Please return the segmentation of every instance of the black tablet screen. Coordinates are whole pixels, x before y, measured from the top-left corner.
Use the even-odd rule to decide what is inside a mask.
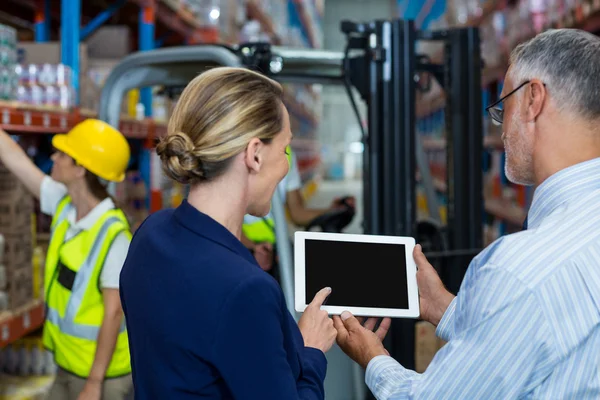
[[[408,309],[408,299],[405,246],[401,244],[388,244],[332,241],[305,239],[305,262],[306,300],[307,304],[311,302],[317,292],[324,287],[332,287],[332,292],[326,304],[332,306],[343,306]]]

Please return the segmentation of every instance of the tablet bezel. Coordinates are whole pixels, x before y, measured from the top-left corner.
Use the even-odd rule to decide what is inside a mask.
[[[405,309],[365,307],[350,307],[325,305],[320,308],[332,315],[339,315],[344,311],[348,311],[357,316],[404,318],[418,318],[420,315],[418,289],[416,277],[416,265],[412,256],[415,245],[415,239],[410,237],[352,234],[311,232],[295,232],[295,311],[303,312],[312,299],[306,300],[305,277],[305,240],[310,239],[325,241],[336,241],[366,243],[401,244],[405,246],[406,252],[407,287],[409,308]]]

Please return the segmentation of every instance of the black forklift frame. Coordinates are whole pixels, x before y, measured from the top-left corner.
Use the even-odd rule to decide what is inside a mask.
[[[428,163],[415,131],[417,79],[420,73],[428,72],[438,80],[446,92],[447,194],[447,227],[444,233],[446,245],[441,251],[446,255],[434,263],[448,289],[456,294],[472,257],[483,247],[482,141],[483,135],[481,93],[481,62],[479,36],[477,28],[463,28],[432,32],[416,30],[412,21],[390,20],[362,24],[342,22],[342,31],[347,35],[348,44],[345,52],[281,48],[262,43],[245,44],[235,47],[208,45],[169,48],[132,54],[117,65],[107,79],[101,95],[99,118],[117,127],[122,97],[128,89],[150,86],[182,87],[206,68],[217,66],[245,67],[255,69],[281,82],[296,83],[345,84],[357,113],[350,87],[356,88],[368,106],[368,130],[364,136],[364,232],[370,234],[416,236],[416,173],[418,165],[430,214],[439,223],[438,204]],[[287,236],[287,224],[281,199],[274,195],[272,207],[276,223],[277,249],[280,259],[282,286],[290,312],[295,316],[291,249]],[[408,368],[415,368],[414,320],[395,320],[387,344],[391,355]],[[445,56],[443,64],[435,65],[415,53],[418,40],[444,42]]]
[[[416,31],[413,21],[393,20],[359,24],[343,21],[342,30],[348,37],[348,50],[359,49],[363,51],[362,55],[351,60],[346,72],[368,106],[368,134],[365,138],[364,167],[364,232],[370,234],[416,236],[416,170],[417,166],[424,182],[429,212],[439,222],[438,207],[428,164],[415,131],[417,81],[420,73],[430,72],[445,90],[447,96],[446,117],[448,220],[445,235],[446,248],[440,249],[446,256],[441,260],[433,261],[448,289],[457,294],[470,260],[483,246],[482,144],[483,138],[481,91],[481,62],[478,29],[472,28],[454,29],[436,32]],[[415,332],[413,320],[394,320],[387,344],[391,355],[407,368],[414,368]],[[433,64],[416,54],[416,44],[418,40],[442,41],[445,45],[445,59],[442,65]],[[365,85],[365,70],[369,79]]]

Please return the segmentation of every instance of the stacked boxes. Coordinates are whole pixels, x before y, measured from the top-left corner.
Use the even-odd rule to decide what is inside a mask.
[[[4,287],[0,287],[4,294],[8,308],[14,310],[26,304],[34,298],[32,259],[33,255],[32,228],[33,198],[22,183],[0,163],[0,232],[4,238],[4,256],[2,262],[4,273]]]
[[[135,171],[129,171],[126,175],[126,179],[122,182],[116,183],[115,188],[114,199],[118,208],[120,208],[125,214],[131,227],[131,231],[135,232],[148,215],[148,209],[146,205],[146,199],[148,195],[148,191],[139,172]]]

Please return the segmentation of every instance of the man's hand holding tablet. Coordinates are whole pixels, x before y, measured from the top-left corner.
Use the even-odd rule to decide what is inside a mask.
[[[361,321],[345,310],[341,316],[334,316],[334,326],[338,332],[337,342],[340,347],[347,355],[364,368],[366,368],[372,359],[381,355],[390,355],[383,346],[382,342],[389,329],[391,320],[385,317],[377,330],[373,332],[377,319],[371,318],[361,327]],[[417,279],[419,290],[421,318],[433,324],[437,325],[455,296],[446,290],[436,271],[428,261],[423,253],[420,245],[416,245],[413,252],[413,256],[417,266]]]
[[[447,308],[455,297],[453,294],[447,291],[433,266],[429,263],[424,254],[420,245],[416,245],[413,254],[417,267],[417,283],[419,290],[420,309],[421,319],[429,322],[436,326],[438,325]]]
[[[384,318],[376,331],[374,331],[378,318],[370,318],[362,325],[360,320],[355,317],[349,312],[345,311],[339,316],[333,316],[334,325],[337,332],[337,342],[341,349],[353,360],[365,369],[372,358],[381,355],[389,355],[382,342],[388,332],[391,322],[391,318]]]

